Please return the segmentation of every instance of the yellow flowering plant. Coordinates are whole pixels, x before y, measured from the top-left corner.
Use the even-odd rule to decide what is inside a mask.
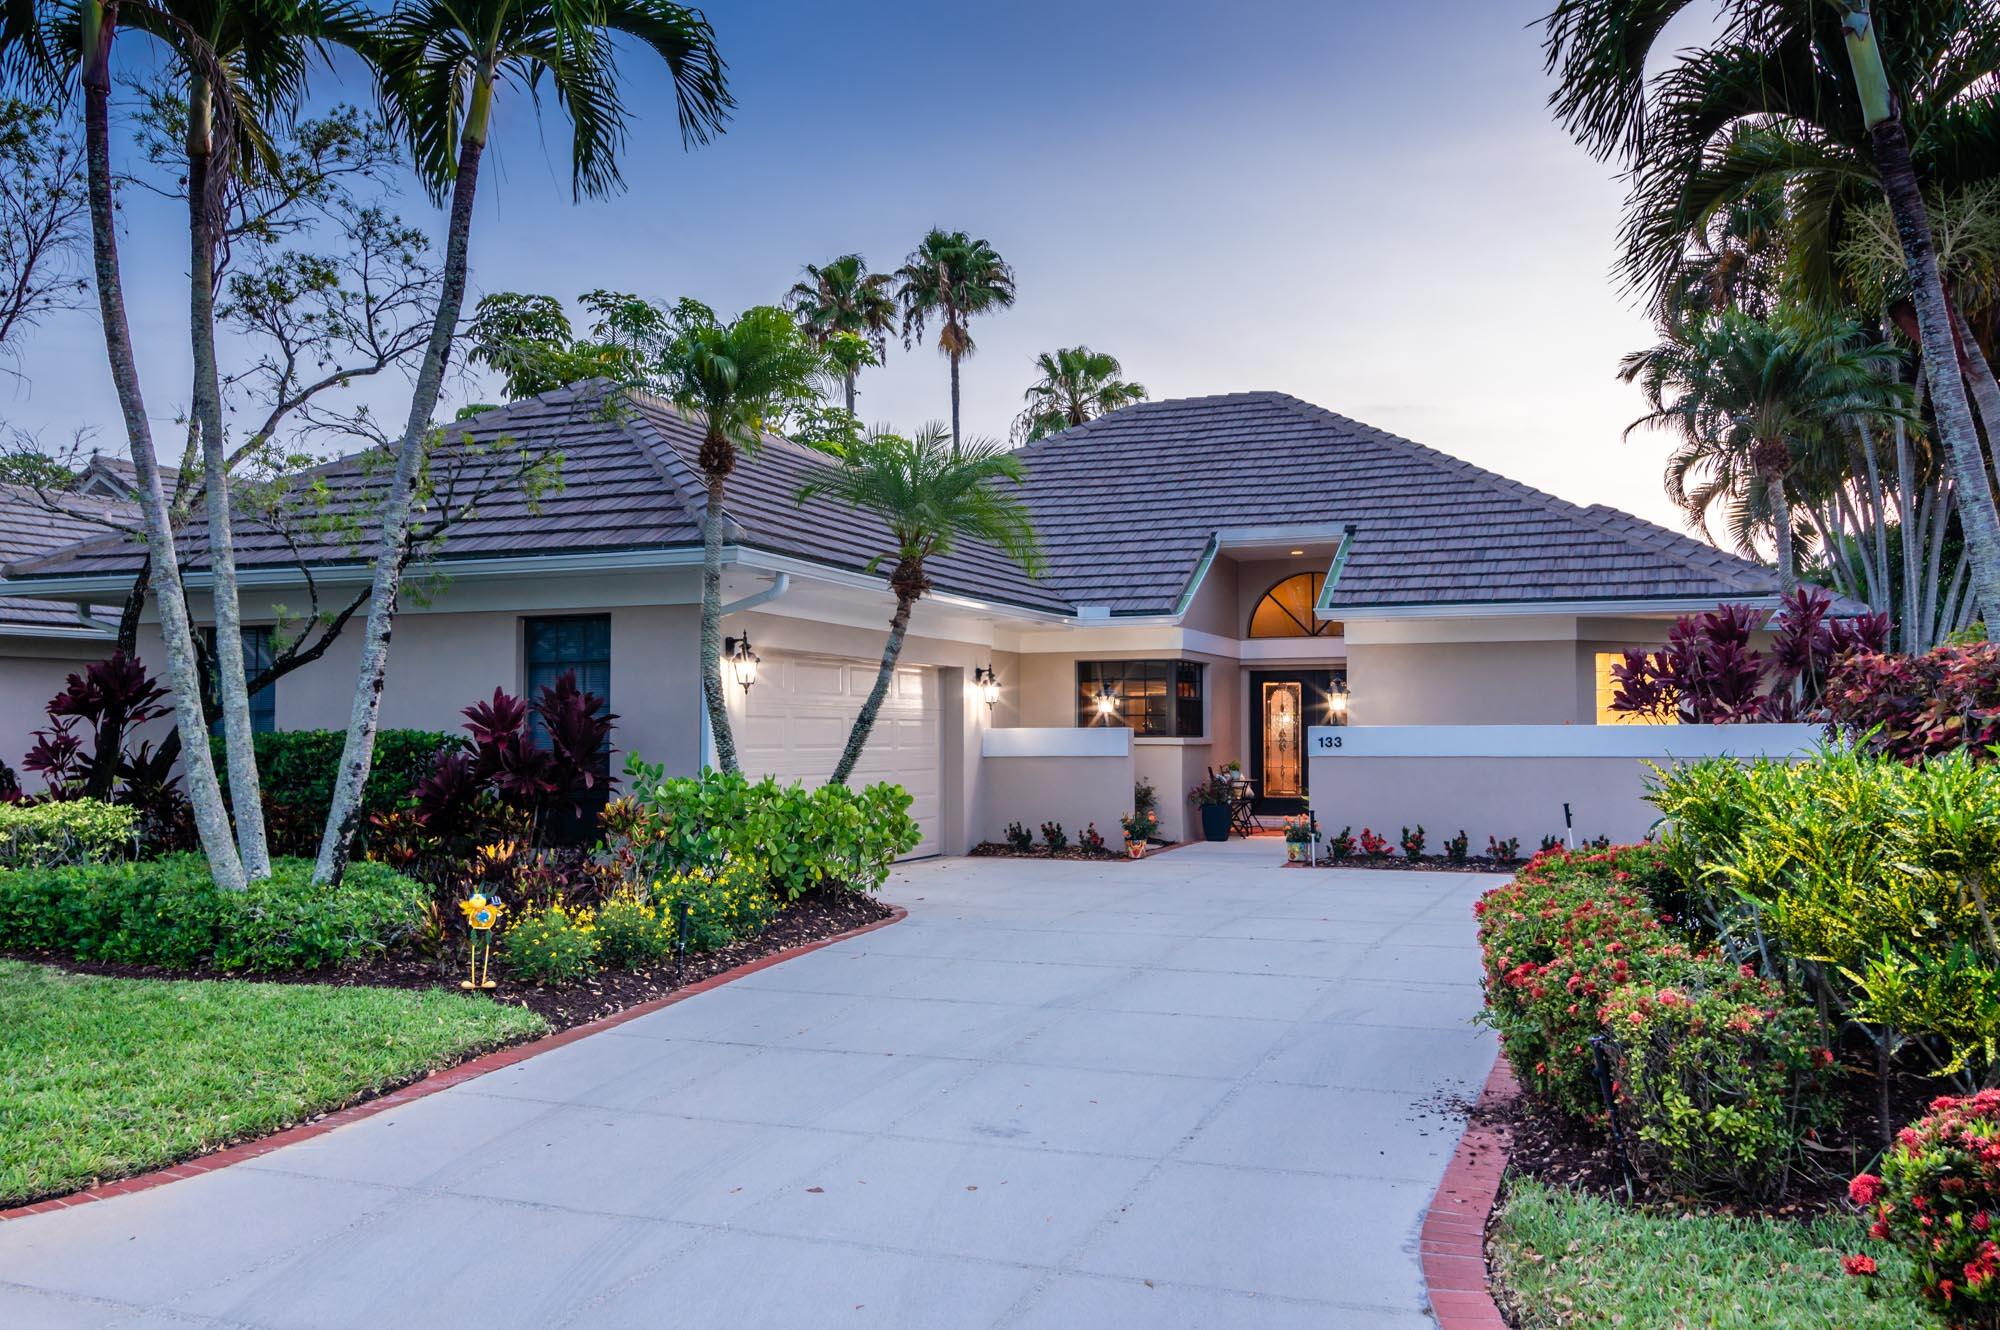
[[[501,943],[502,958],[508,969],[519,979],[543,985],[571,983],[587,977],[597,971],[599,943],[595,912],[587,908],[571,906],[559,898],[542,907],[524,907],[504,933]]]

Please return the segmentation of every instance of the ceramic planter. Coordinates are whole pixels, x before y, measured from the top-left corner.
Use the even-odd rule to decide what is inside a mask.
[[[1128,856],[1133,859],[1142,858],[1146,850],[1146,841],[1140,841],[1128,840],[1125,845]]]
[[[1204,839],[1211,842],[1222,842],[1228,840],[1231,818],[1230,808],[1225,804],[1204,804],[1199,806]]]
[[[1308,844],[1304,842],[1287,841],[1287,850],[1288,862],[1297,863],[1306,861],[1308,857]]]

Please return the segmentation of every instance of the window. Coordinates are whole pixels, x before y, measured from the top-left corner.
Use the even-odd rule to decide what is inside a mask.
[[[1343,633],[1343,624],[1316,619],[1314,610],[1324,583],[1324,574],[1320,572],[1304,572],[1289,576],[1277,583],[1260,599],[1251,616],[1248,635],[1252,638],[1338,636]]]
[[[1202,737],[1204,665],[1190,661],[1163,661],[1078,662],[1078,725],[1083,726],[1118,725],[1128,727],[1140,736]],[[1107,696],[1112,700],[1108,709],[1099,699]]]
[[[1616,712],[1610,708],[1618,687],[1612,669],[1623,661],[1623,652],[1597,652],[1595,658],[1595,699],[1597,724],[1642,725],[1672,723],[1648,716]]]
[[[582,690],[602,698],[608,707],[610,699],[610,648],[608,615],[532,618],[525,620],[525,698],[532,704],[544,688],[553,684],[564,674],[574,671],[576,684]],[[539,718],[531,713],[530,727],[537,744],[547,741]]]
[[[267,626],[241,628],[241,636],[246,680],[254,678],[273,664],[275,659],[274,630]],[[274,682],[251,693],[248,699],[252,733],[267,733],[275,730],[276,686]],[[214,628],[203,629],[210,661],[214,660],[216,637]],[[211,734],[219,736],[224,732],[219,716],[210,728]]]

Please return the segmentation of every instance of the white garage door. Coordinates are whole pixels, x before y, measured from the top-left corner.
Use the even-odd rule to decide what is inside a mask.
[[[742,767],[753,779],[769,774],[784,782],[822,783],[830,776],[848,738],[854,719],[878,675],[879,662],[765,651],[757,679],[745,699],[746,712],[736,735]],[[914,796],[911,810],[925,837],[912,855],[938,854],[941,807],[939,694],[936,669],[926,667],[899,667],[850,784],[857,787],[885,779],[901,784]]]

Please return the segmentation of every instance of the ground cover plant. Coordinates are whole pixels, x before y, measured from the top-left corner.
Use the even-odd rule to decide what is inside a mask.
[[[1847,1215],[1831,1215],[1809,1221],[1642,1210],[1599,1196],[1518,1177],[1511,1180],[1487,1245],[1499,1297],[1520,1330],[1682,1330],[1697,1325],[1710,1330],[1910,1330],[1915,1315],[1907,1299],[1871,1296],[1863,1282],[1844,1275],[1840,1258],[1860,1240],[1862,1223]],[[1896,1280],[1905,1274],[1899,1261],[1884,1259],[1884,1279]]]
[[[50,967],[0,959],[0,1093],[0,1205],[20,1203],[166,1164],[236,1141],[256,1137],[403,1083],[481,1051],[543,1030],[546,1022],[534,1012],[456,993],[295,984],[120,979],[65,973]]]
[[[73,800],[38,803],[0,803],[0,868],[35,868],[103,862],[131,856],[138,847],[139,821],[133,808],[81,797]]]

